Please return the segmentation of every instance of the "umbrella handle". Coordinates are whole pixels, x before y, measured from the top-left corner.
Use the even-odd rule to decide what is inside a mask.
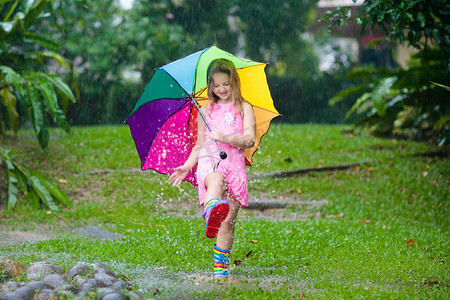
[[[200,115],[205,123],[207,127],[210,132],[212,131],[207,122],[199,107],[197,102],[196,101],[191,94],[189,97],[194,104],[197,108]],[[226,152],[221,150],[219,143],[216,140],[215,142],[220,152],[219,157],[223,160],[227,158],[227,154]]]

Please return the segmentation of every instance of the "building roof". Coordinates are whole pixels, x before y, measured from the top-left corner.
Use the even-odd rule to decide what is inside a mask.
[[[363,0],[356,0],[355,2],[352,0],[320,0],[318,3],[318,7],[321,8],[331,8],[341,6],[359,6],[365,1]]]

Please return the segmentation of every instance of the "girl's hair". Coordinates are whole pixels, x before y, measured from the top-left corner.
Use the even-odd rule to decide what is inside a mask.
[[[230,85],[231,97],[238,112],[243,116],[243,104],[246,100],[242,97],[241,90],[241,86],[240,79],[233,62],[227,59],[220,58],[212,61],[209,65],[207,71],[207,80],[208,96],[212,101],[210,105],[211,109],[212,109],[214,105],[219,99],[213,92],[213,75],[219,73],[223,73],[228,75],[230,79]]]

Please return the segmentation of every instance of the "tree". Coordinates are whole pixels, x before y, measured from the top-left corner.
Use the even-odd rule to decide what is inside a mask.
[[[267,0],[257,1],[235,0],[236,6],[233,15],[238,17],[238,21],[239,27],[245,37],[245,49],[248,56],[255,60],[266,61],[271,62],[278,70],[282,69],[281,74],[293,76],[303,79],[309,78],[318,74],[318,59],[308,43],[301,36],[311,19],[312,13],[318,1],[314,0],[303,0],[275,1]]]
[[[214,44],[230,52],[241,51],[238,41],[243,41],[247,57],[266,61],[265,56],[269,56],[272,69],[278,76],[288,74],[299,77],[311,77],[317,74],[317,59],[310,45],[299,36],[305,27],[303,21],[308,19],[308,10],[314,7],[316,0],[294,1],[285,1],[289,8],[275,2],[208,0],[195,1],[153,0],[135,0],[132,9],[125,11],[118,8],[115,0],[84,1],[70,0],[66,1],[57,0],[53,2],[53,13],[46,25],[46,34],[62,41],[64,55],[74,61],[81,101],[71,106],[68,117],[71,123],[80,124],[117,123],[125,119],[153,74],[155,68]],[[246,10],[247,5],[263,9],[263,17]],[[251,28],[258,23],[252,18],[258,18],[263,29],[261,33]],[[133,81],[125,75],[129,73],[135,74],[137,79]],[[270,45],[269,41],[275,37],[276,41]],[[278,15],[271,19],[269,15]],[[253,51],[261,48],[260,52]]]
[[[135,1],[132,10],[124,11],[119,8],[116,0],[83,1],[71,0],[66,1],[55,0],[52,6],[53,12],[52,17],[48,19],[45,29],[47,34],[62,41],[64,55],[74,61],[77,80],[80,87],[80,101],[72,106],[68,116],[71,122],[77,124],[98,124],[122,122],[131,111],[140,94],[153,74],[154,68],[158,67],[184,55],[192,44],[190,37],[185,35],[183,29],[175,24],[170,24],[170,1],[151,1],[145,0]],[[128,74],[138,74],[137,79],[130,78]]]
[[[379,68],[367,68],[357,69],[349,75],[354,78],[365,79],[363,83],[338,93],[329,103],[333,104],[353,93],[362,93],[347,115],[357,114],[359,119],[357,125],[369,126],[374,133],[380,135],[388,135],[392,134],[412,138],[428,139],[437,142],[440,146],[448,144],[450,136],[450,104],[448,100],[449,92],[441,86],[450,82],[450,50],[449,46],[450,26],[448,16],[450,12],[450,4],[445,0],[429,1],[424,0],[408,1],[398,1],[377,0],[373,1],[365,1],[361,7],[360,17],[355,20],[362,24],[362,31],[367,26],[378,26],[387,34],[387,38],[394,42],[405,43],[415,48],[418,53],[413,56],[409,65],[406,69],[390,70]],[[323,19],[332,21],[331,26],[339,24],[352,18],[348,7],[338,9],[328,15]]]
[[[0,16],[3,21],[0,24],[0,117],[0,134],[5,134],[8,127],[16,134],[19,128],[19,119],[30,120],[40,145],[44,149],[48,146],[49,136],[48,126],[53,123],[68,132],[71,130],[60,105],[76,99],[69,87],[60,77],[48,72],[50,61],[65,68],[70,69],[65,59],[55,51],[59,47],[58,43],[36,32],[36,25],[41,18],[45,17],[44,11],[50,1],[46,0],[30,1],[6,0],[0,2]],[[19,191],[24,192],[28,200],[36,207],[43,206],[53,210],[58,210],[57,202],[70,205],[66,196],[55,186],[39,173],[29,169],[15,162],[14,157],[9,149],[0,146],[0,161],[5,165],[8,182],[8,192],[6,202],[6,207],[9,211],[17,204]]]
[[[46,69],[49,63],[48,58],[65,68],[70,69],[65,59],[55,51],[60,46],[55,41],[33,32],[33,28],[50,0],[31,1],[7,0],[0,7],[2,16],[4,21],[0,23],[0,47],[1,51],[0,62],[0,112],[2,116],[0,123],[0,134],[4,134],[7,124],[15,134],[19,127],[19,116],[30,119],[41,146],[44,150],[48,144],[49,136],[48,129],[49,121],[48,116],[57,125],[68,132],[70,128],[58,101],[66,102],[70,100],[75,102],[75,97],[66,83],[59,77],[53,74],[49,74]],[[5,119],[9,120],[8,124]],[[3,118],[6,114],[7,118]]]

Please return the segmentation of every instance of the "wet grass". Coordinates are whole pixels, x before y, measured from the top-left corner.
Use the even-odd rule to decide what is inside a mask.
[[[39,170],[50,178],[69,195],[75,205],[55,213],[34,210],[25,203],[21,203],[14,212],[0,212],[0,227],[4,230],[45,230],[56,234],[51,240],[13,245],[0,249],[0,256],[15,259],[27,264],[46,257],[66,268],[79,261],[104,262],[144,289],[158,289],[160,293],[148,292],[154,298],[223,298],[244,299],[299,298],[305,296],[309,298],[448,298],[450,285],[449,259],[450,249],[449,219],[450,211],[450,165],[449,160],[435,157],[416,157],[410,155],[433,150],[432,146],[422,143],[382,139],[345,133],[344,126],[275,124],[263,139],[260,148],[254,157],[255,165],[248,169],[250,181],[250,198],[266,199],[290,202],[281,214],[243,210],[238,220],[232,256],[232,277],[226,282],[211,282],[211,241],[203,237],[203,220],[199,217],[196,190],[187,182],[179,189],[166,185],[167,176],[151,171],[137,172],[140,162],[127,126],[76,127],[69,136],[55,130],[48,151],[41,151],[29,132],[22,132],[18,139],[0,138],[1,143],[15,150],[19,161],[25,165]],[[272,178],[263,175],[274,171],[352,163],[365,162],[360,166],[342,171],[310,173],[303,176]],[[70,232],[72,228],[93,225],[125,235],[122,239],[100,240],[83,238]],[[301,204],[312,200],[325,200],[326,205],[312,206]]]

